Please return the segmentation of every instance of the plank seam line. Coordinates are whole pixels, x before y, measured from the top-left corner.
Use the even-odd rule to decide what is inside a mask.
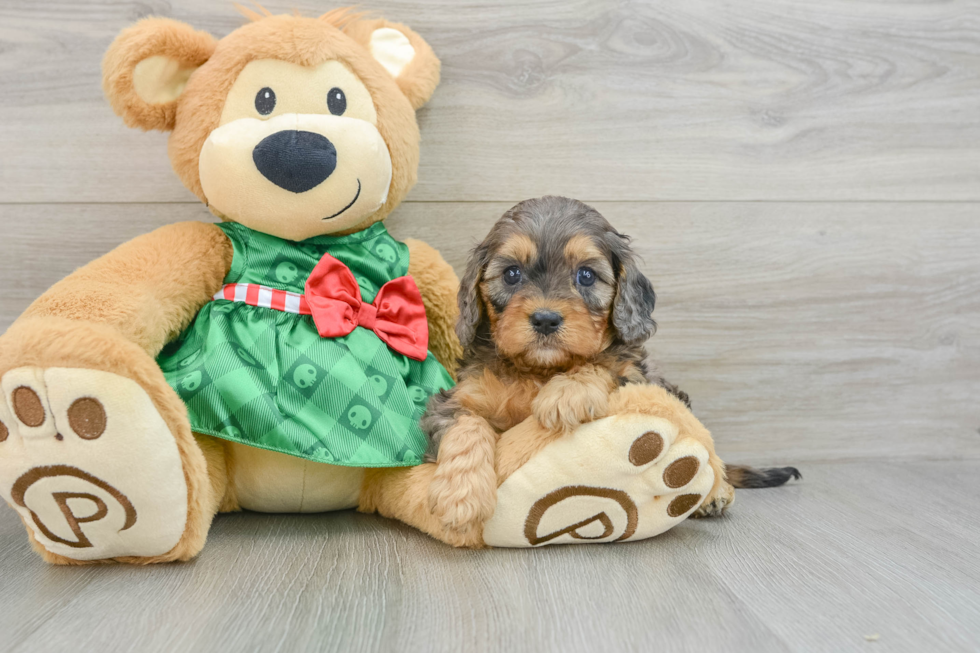
[[[648,200],[580,198],[582,202],[590,203],[627,204],[822,204],[855,205],[871,204],[876,205],[925,204],[944,205],[963,205],[980,204],[980,199],[948,200],[920,199],[894,200],[872,199],[855,200],[809,199],[802,200],[798,199],[683,199],[652,199]],[[154,201],[42,201],[8,202],[0,201],[0,206],[37,206],[134,205],[203,205],[198,201]],[[528,198],[513,199],[465,200],[405,200],[401,204],[513,204]]]

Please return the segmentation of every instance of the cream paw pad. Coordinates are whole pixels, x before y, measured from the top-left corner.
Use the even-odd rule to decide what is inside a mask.
[[[48,551],[76,560],[96,560],[124,556],[152,556],[165,554],[178,544],[185,527],[188,506],[187,489],[176,441],[145,391],[134,381],[106,372],[81,369],[53,368],[17,368],[6,373],[0,381],[0,494],[18,512],[39,543]]]
[[[630,541],[653,537],[668,530],[685,519],[703,502],[714,482],[714,472],[708,464],[708,451],[691,437],[677,440],[678,428],[666,419],[638,414],[624,414],[597,420],[550,444],[507,479],[498,489],[496,511],[484,527],[483,540],[493,547],[531,547],[549,544]]]

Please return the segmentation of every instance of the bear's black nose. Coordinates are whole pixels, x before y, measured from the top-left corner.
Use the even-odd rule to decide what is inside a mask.
[[[543,335],[550,335],[559,329],[563,322],[563,317],[557,312],[540,310],[535,312],[529,317],[533,330]]]
[[[317,186],[329,177],[336,168],[336,148],[327,138],[319,134],[307,131],[285,130],[268,136],[258,143],[253,151],[253,161],[263,176],[273,183],[282,188],[295,193],[305,192]]]

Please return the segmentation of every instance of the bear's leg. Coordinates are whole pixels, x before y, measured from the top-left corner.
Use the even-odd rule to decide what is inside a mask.
[[[205,459],[210,491],[207,495],[202,514],[209,514],[213,517],[216,513],[233,512],[241,511],[231,479],[231,464],[228,449],[230,443],[225,440],[194,432],[193,436]]]
[[[715,454],[710,435],[683,404],[660,387],[649,385],[629,385],[609,395],[608,417],[585,424],[568,434],[549,433],[530,419],[503,435],[498,444],[498,489],[496,510],[482,531],[485,543],[492,546],[523,547],[560,543],[613,542],[643,539],[660,534],[681,522],[707,501],[725,496],[724,467]]]
[[[441,518],[435,515],[430,508],[430,487],[439,466],[435,463],[426,463],[415,467],[391,469],[367,469],[360,499],[359,510],[366,513],[376,512],[384,516],[402,521],[452,546],[476,548],[484,546],[481,527],[464,534],[447,527]],[[498,485],[504,481],[510,474],[548,444],[561,436],[560,432],[553,432],[541,427],[532,416],[503,434],[496,444],[495,461]]]
[[[696,517],[720,516],[734,501],[734,488],[727,482],[724,463],[716,454],[711,434],[679,399],[669,392],[662,392],[658,386],[631,384],[616,391],[610,398],[610,414],[633,413],[641,413],[664,418],[676,423],[680,431],[680,437],[690,438],[704,447],[708,453],[708,463],[714,474],[714,482],[704,501],[691,516]]]
[[[0,365],[0,494],[24,521],[35,549],[49,562],[59,564],[118,562],[141,564],[190,559],[201,549],[226,485],[222,446],[201,436],[200,444],[192,435],[183,403],[166,383],[153,358],[106,326],[48,318],[22,323],[4,336]]]
[[[404,522],[448,544],[459,547],[478,548],[484,546],[480,527],[463,534],[445,528],[441,519],[433,514],[429,507],[429,488],[437,467],[437,463],[426,463],[415,467],[388,469],[366,469],[358,511],[369,513],[376,512],[383,516]]]
[[[368,470],[360,509],[398,519],[454,546],[497,546],[522,547],[556,543],[609,542],[642,539],[665,532],[710,503],[717,514],[732,501],[732,489],[724,479],[724,465],[716,455],[710,434],[681,402],[657,385],[628,385],[610,395],[609,416],[581,426],[570,434],[545,429],[532,417],[501,435],[496,448],[498,495],[496,511],[479,534],[461,535],[444,527],[428,508],[428,488],[437,467],[432,463],[408,469]]]

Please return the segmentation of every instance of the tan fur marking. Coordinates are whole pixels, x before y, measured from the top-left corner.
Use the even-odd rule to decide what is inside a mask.
[[[500,248],[498,253],[500,257],[509,258],[524,264],[532,262],[537,256],[537,247],[533,240],[527,235],[522,233],[518,233],[510,237]]]
[[[0,422],[0,443],[5,442],[8,437],[9,431],[6,425],[2,422]]]
[[[456,396],[461,405],[476,415],[483,417],[498,431],[502,432],[521,422],[530,415],[532,402],[540,390],[540,386],[536,380],[530,377],[502,380],[486,368],[481,376],[468,378],[459,384]]]
[[[483,297],[484,305],[488,307],[491,331],[498,350],[507,357],[514,358],[518,357],[536,337],[527,318],[531,314],[530,301],[523,297],[512,298],[502,313],[498,314],[492,307],[487,290],[487,283],[483,282],[480,287]]]
[[[501,354],[515,361],[543,371],[556,369],[575,360],[586,360],[599,354],[609,343],[608,315],[591,315],[581,300],[543,300],[539,298],[518,295],[513,298],[499,316],[494,310],[488,310],[492,335]],[[529,321],[531,315],[538,310],[554,311],[562,315],[564,322],[560,329],[552,338],[549,346],[542,346]],[[485,306],[490,307],[488,283],[483,281],[479,288]]]
[[[592,315],[581,302],[577,301],[560,302],[558,306],[565,319],[561,332],[561,342],[571,357],[580,358],[591,358],[598,354],[607,344],[608,317],[604,315]]]
[[[597,260],[605,260],[605,256],[601,250],[595,245],[591,238],[582,234],[578,234],[569,239],[564,248],[564,254],[567,261],[572,265],[586,261]]]

